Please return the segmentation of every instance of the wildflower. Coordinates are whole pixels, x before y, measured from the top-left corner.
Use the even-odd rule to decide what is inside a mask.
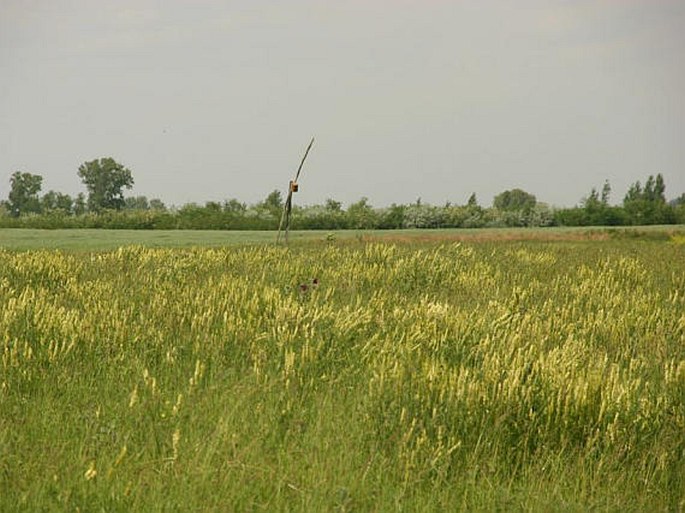
[[[130,395],[129,406],[131,409],[138,401],[138,392],[137,387],[136,385]]]
[[[173,461],[178,459],[178,451],[181,438],[180,431],[179,429],[176,429],[173,434],[172,438]]]
[[[93,479],[97,476],[97,471],[95,467],[95,463],[93,460],[84,474],[85,479],[89,481]]]

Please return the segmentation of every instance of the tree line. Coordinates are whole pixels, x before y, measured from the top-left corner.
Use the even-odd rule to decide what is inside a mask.
[[[329,198],[321,205],[294,206],[292,216],[292,229],[354,229],[453,228],[570,226],[614,226],[660,224],[685,224],[685,192],[670,202],[666,200],[663,175],[649,176],[643,184],[638,181],[631,185],[620,205],[610,205],[611,186],[607,180],[599,191],[595,188],[574,208],[554,208],[538,200],[533,194],[517,188],[504,191],[496,196],[491,207],[481,207],[474,192],[463,205],[448,203],[438,206],[422,202],[420,198],[410,204],[395,204],[380,208],[372,206],[366,197],[344,208],[341,202]],[[42,175],[17,171],[11,175],[8,199],[0,202],[0,227],[54,228],[174,229],[272,230],[277,228],[283,208],[283,195],[276,189],[263,200],[250,205],[233,198],[222,202],[191,203],[178,207],[167,207],[160,199],[149,199],[144,196],[124,196],[124,189],[131,190],[134,184],[131,171],[111,158],[102,158],[83,163],[78,169],[78,175],[88,192],[74,196],[51,190],[41,195]]]

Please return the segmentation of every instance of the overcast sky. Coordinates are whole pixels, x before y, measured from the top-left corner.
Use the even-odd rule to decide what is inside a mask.
[[[43,192],[52,189],[73,194],[85,190],[76,175],[80,163],[109,155],[132,170],[136,187],[127,194],[158,197],[169,204],[236,198],[252,204],[276,188],[285,189],[311,136],[317,138],[302,175],[298,204],[314,204],[332,196],[347,205],[365,195],[374,206],[416,201],[463,204],[472,192],[488,207],[496,193],[519,186],[554,206],[572,206],[608,178],[613,188],[612,202],[620,202],[630,183],[662,172],[670,199],[685,191],[685,0],[608,1],[267,0],[0,0],[0,197],[7,198],[10,174],[19,170],[44,176]]]

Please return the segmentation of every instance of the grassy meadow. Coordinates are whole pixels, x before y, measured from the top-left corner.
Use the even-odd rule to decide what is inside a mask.
[[[685,225],[666,225],[662,226],[627,227],[571,227],[460,229],[344,230],[331,232],[323,230],[294,231],[290,233],[290,243],[294,245],[341,241],[402,243],[433,242],[536,241],[568,241],[617,239],[640,240],[668,240],[685,236]],[[195,247],[219,247],[240,245],[273,244],[278,236],[272,231],[170,230],[115,230],[93,229],[30,229],[6,228],[0,230],[0,249],[25,251],[58,249],[69,251],[97,251],[112,250],[129,245],[182,248]]]
[[[0,511],[622,511],[684,511],[685,507],[685,233],[584,231],[530,231],[447,233],[294,234],[291,249],[272,245],[273,233],[48,232],[4,230],[0,232],[0,438]]]

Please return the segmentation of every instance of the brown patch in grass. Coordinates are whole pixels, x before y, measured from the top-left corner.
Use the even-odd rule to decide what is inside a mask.
[[[390,233],[381,235],[361,235],[360,240],[364,242],[404,243],[431,242],[488,242],[507,241],[511,242],[524,241],[605,241],[611,238],[607,231],[541,231],[537,230],[533,231],[520,230],[514,231],[500,231],[474,230],[474,233],[426,233],[406,234],[394,234]]]

